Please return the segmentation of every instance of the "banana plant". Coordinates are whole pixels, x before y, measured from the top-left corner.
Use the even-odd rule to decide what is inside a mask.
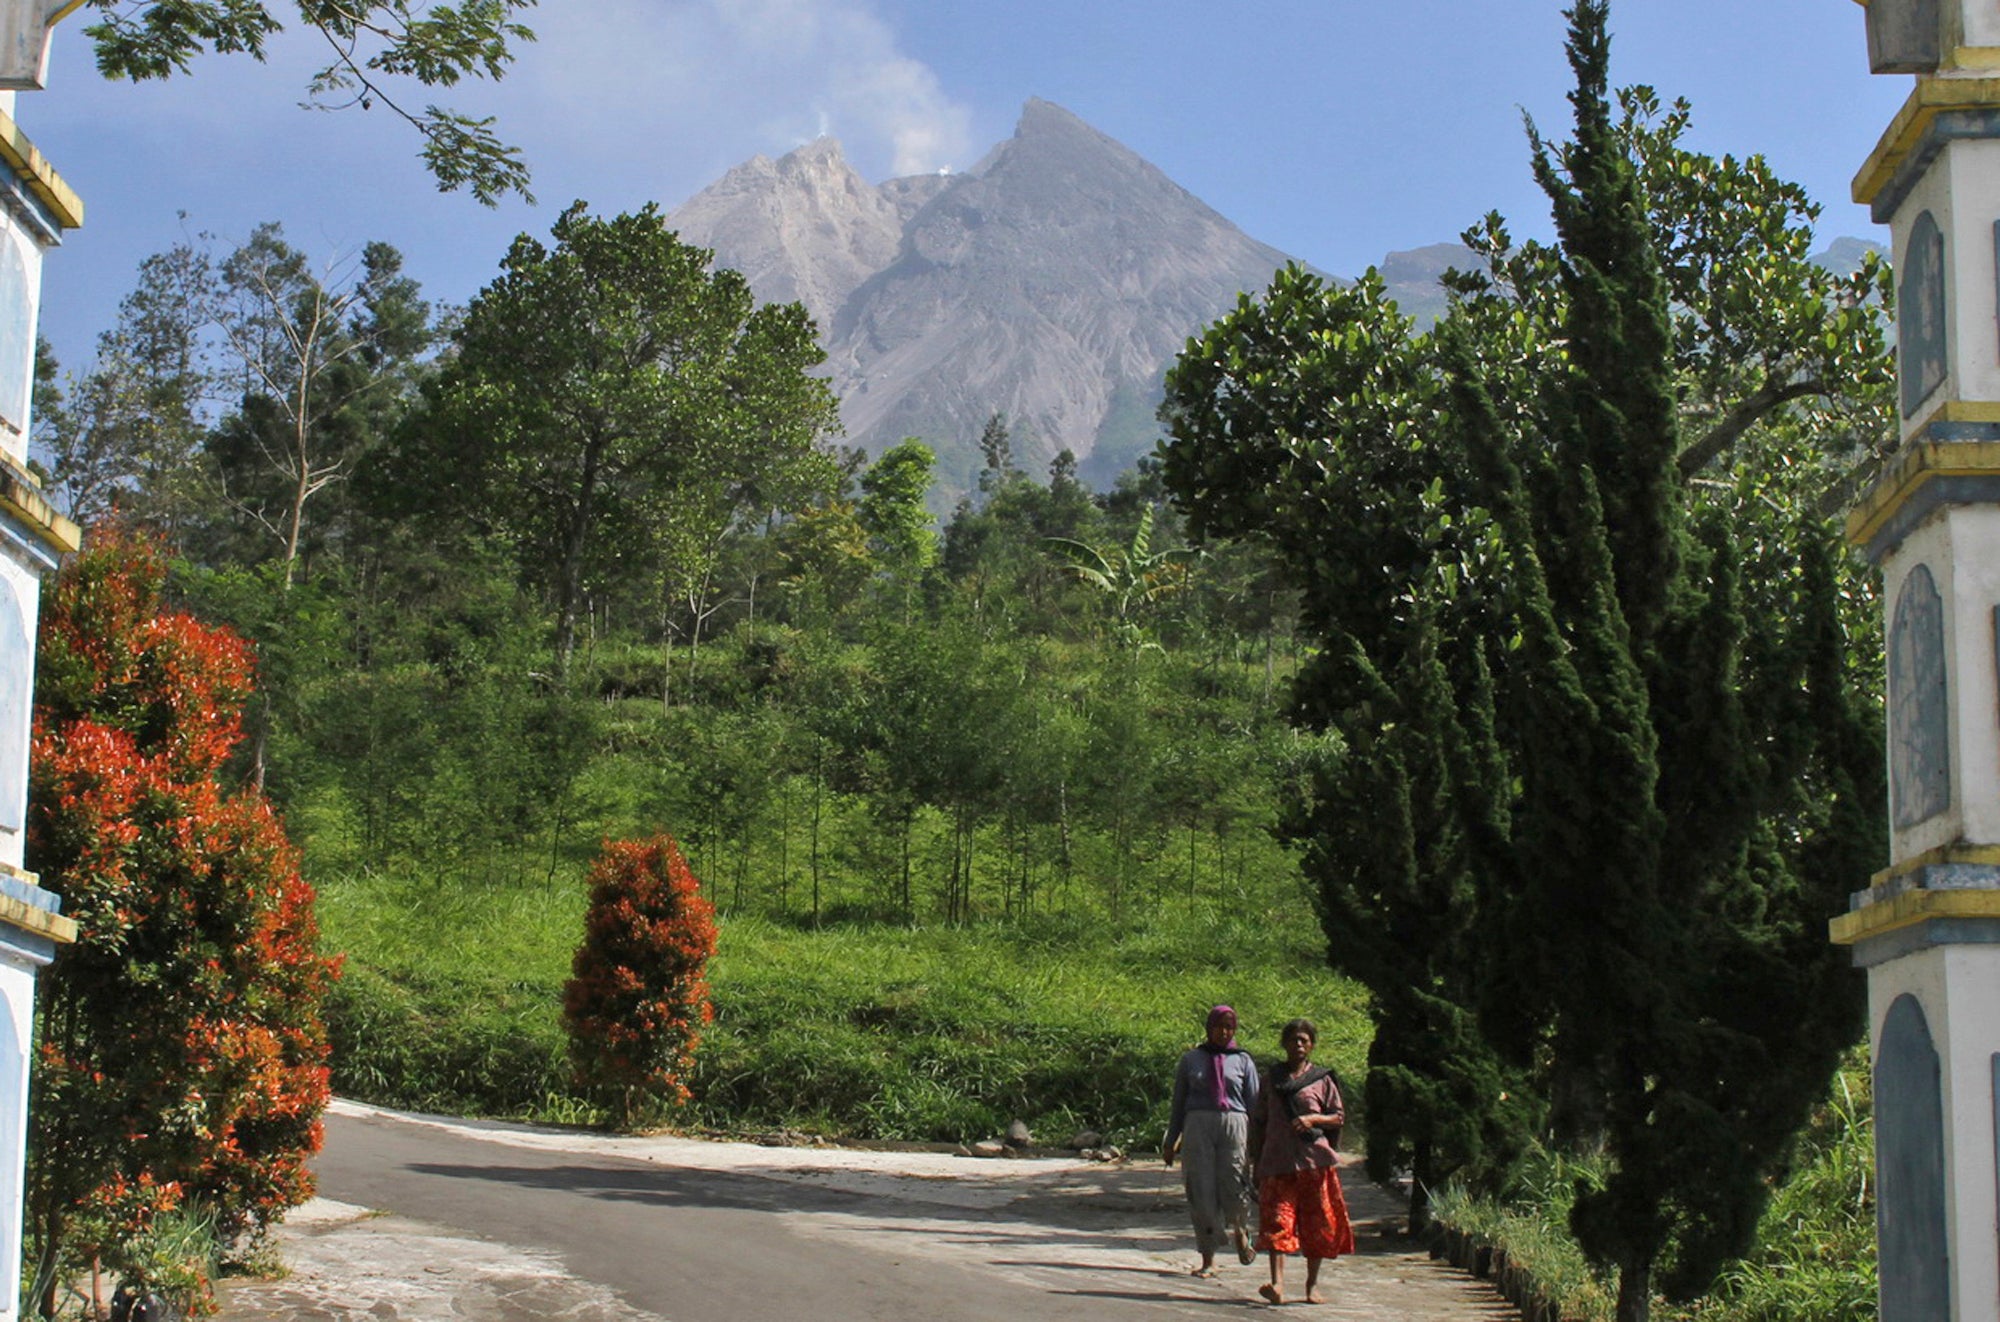
[[[1138,646],[1158,646],[1144,641],[1137,617],[1146,607],[1187,587],[1190,577],[1189,564],[1196,554],[1188,547],[1173,547],[1155,551],[1149,546],[1154,518],[1152,509],[1143,511],[1128,546],[1102,549],[1077,540],[1053,537],[1043,539],[1046,546],[1064,560],[1062,568],[1073,577],[1098,589],[1111,599],[1114,609],[1114,629],[1121,641]]]

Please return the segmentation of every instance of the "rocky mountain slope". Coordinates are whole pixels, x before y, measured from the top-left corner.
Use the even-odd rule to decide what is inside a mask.
[[[1015,134],[964,175],[906,177],[871,186],[846,162],[837,143],[824,137],[776,161],[754,157],[675,211],[670,219],[686,240],[715,249],[718,263],[744,271],[761,299],[803,301],[820,325],[850,441],[876,453],[906,435],[921,436],[940,452],[940,478],[949,486],[965,486],[977,467],[976,438],[993,412],[1006,414],[1022,465],[1036,471],[1064,447],[1077,454],[1087,476],[1105,482],[1153,445],[1160,375],[1189,335],[1230,306],[1239,292],[1261,290],[1287,255],[1253,240],[1143,159],[1054,104],[1034,99],[1024,109]]]
[[[847,162],[837,141],[823,137],[780,158],[753,157],[672,212],[669,220],[687,241],[715,250],[717,264],[741,270],[763,301],[801,301],[819,325],[849,442],[876,454],[906,436],[921,437],[937,451],[944,495],[969,488],[980,463],[976,442],[986,420],[998,411],[1010,422],[1017,463],[1037,473],[1063,448],[1077,455],[1084,478],[1103,487],[1155,444],[1162,374],[1189,337],[1231,307],[1240,291],[1260,292],[1288,256],[1248,236],[1145,160],[1057,105],[1029,100],[1014,133],[967,173],[912,176],[872,185]],[[1477,257],[1455,242],[1388,254],[1379,269],[1401,308],[1426,326],[1445,310],[1438,279],[1449,266],[1476,267]],[[1819,260],[1846,270],[1871,243],[1837,239]]]

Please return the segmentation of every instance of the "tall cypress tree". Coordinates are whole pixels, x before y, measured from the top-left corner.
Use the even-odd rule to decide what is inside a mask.
[[[1380,1012],[1370,1085],[1371,1133],[1427,1182],[1453,1170],[1501,1181],[1525,1107],[1517,1081],[1532,1077],[1554,1138],[1607,1153],[1604,1182],[1579,1191],[1572,1228],[1589,1255],[1620,1273],[1620,1322],[1646,1318],[1654,1288],[1690,1296],[1749,1243],[1771,1174],[1859,1024],[1859,988],[1822,937],[1824,919],[1882,854],[1874,716],[1843,653],[1832,527],[1764,504],[1754,461],[1708,455],[1701,488],[1684,476],[1672,312],[1630,134],[1610,113],[1606,4],[1581,0],[1570,13],[1574,135],[1558,146],[1533,135],[1536,176],[1551,199],[1559,242],[1543,253],[1558,288],[1526,294],[1469,278],[1437,331],[1414,337],[1372,283],[1326,292],[1292,272],[1189,348],[1169,380],[1165,475],[1196,531],[1269,536],[1298,579],[1323,650],[1298,687],[1299,717],[1339,736],[1300,821],[1335,963],[1370,985]]]
[[[1558,632],[1568,656],[1529,654],[1517,688],[1523,792],[1515,841],[1526,889],[1509,929],[1543,974],[1539,1009],[1552,1029],[1553,1085],[1595,1102],[1601,1113],[1562,1115],[1570,1137],[1602,1137],[1614,1166],[1603,1186],[1580,1195],[1572,1223],[1586,1251],[1620,1269],[1620,1319],[1645,1318],[1656,1266],[1670,1295],[1698,1292],[1750,1240],[1769,1176],[1858,1023],[1858,987],[1840,980],[1820,924],[1879,855],[1879,833],[1855,832],[1845,813],[1877,766],[1860,703],[1846,690],[1826,585],[1833,537],[1824,525],[1793,529],[1801,586],[1791,611],[1759,629],[1770,641],[1749,642],[1739,569],[1748,541],[1737,511],[1697,507],[1676,473],[1677,429],[1666,289],[1645,219],[1635,168],[1612,123],[1607,92],[1608,41],[1603,0],[1582,0],[1571,14],[1576,137],[1558,153],[1537,145],[1537,176],[1555,204],[1571,369],[1552,381],[1538,488],[1545,493],[1532,537],[1546,566]],[[1821,805],[1798,799],[1801,779],[1849,791]],[[1838,804],[1843,819],[1814,823],[1801,850],[1796,828]]]

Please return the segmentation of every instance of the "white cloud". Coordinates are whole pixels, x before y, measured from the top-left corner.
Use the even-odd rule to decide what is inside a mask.
[[[824,132],[839,137],[850,158],[869,175],[918,173],[964,162],[971,150],[971,111],[948,96],[932,69],[902,50],[896,34],[865,0],[596,0],[592,3],[542,7],[531,18],[541,36],[496,100],[503,126],[531,140],[531,158],[561,153],[579,161],[649,163],[660,199],[672,204],[752,152],[781,153]],[[504,93],[518,90],[517,80],[534,86],[535,124],[521,128],[521,106]]]
[[[414,109],[433,101],[473,115],[493,115],[498,136],[520,147],[534,174],[535,208],[512,199],[490,212],[462,194],[440,196],[417,160],[419,137],[386,107],[318,115],[294,108],[325,53],[317,34],[294,29],[271,43],[267,65],[239,56],[202,58],[193,77],[137,85],[106,82],[91,69],[89,44],[73,20],[59,31],[50,92],[20,98],[20,120],[86,200],[88,222],[50,259],[42,324],[72,366],[86,360],[94,336],[109,323],[140,259],[181,239],[177,210],[191,212],[189,227],[237,241],[263,220],[281,220],[290,239],[317,258],[381,237],[402,248],[429,295],[461,302],[489,279],[514,233],[545,234],[557,211],[579,197],[603,215],[656,201],[671,208],[753,153],[780,154],[826,131],[839,137],[850,159],[870,178],[961,164],[970,157],[969,110],[945,94],[932,70],[906,52],[869,0],[551,0],[526,15],[537,36],[498,85],[475,80],[447,89],[397,88]]]

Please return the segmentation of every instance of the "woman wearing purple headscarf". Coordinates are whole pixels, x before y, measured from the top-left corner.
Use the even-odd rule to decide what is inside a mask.
[[[1237,1018],[1230,1006],[1216,1005],[1207,1016],[1205,1041],[1182,1056],[1174,1078],[1171,1121],[1163,1148],[1165,1163],[1172,1165],[1178,1152],[1182,1158],[1184,1184],[1202,1261],[1192,1274],[1206,1278],[1215,1275],[1214,1258],[1226,1239],[1233,1243],[1240,1261],[1247,1264],[1256,1258],[1245,1227],[1250,1215],[1250,1185],[1247,1156],[1248,1120],[1258,1103],[1260,1080],[1255,1061],[1235,1040]]]

